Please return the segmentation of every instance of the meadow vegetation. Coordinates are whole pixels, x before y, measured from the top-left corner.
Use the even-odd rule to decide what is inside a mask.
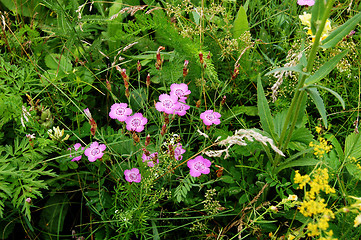
[[[0,0],[0,239],[83,239],[102,240],[109,239],[359,239],[361,235],[361,140],[359,133],[360,83],[360,36],[361,6],[358,0],[268,0],[141,0],[90,1],[86,0]]]

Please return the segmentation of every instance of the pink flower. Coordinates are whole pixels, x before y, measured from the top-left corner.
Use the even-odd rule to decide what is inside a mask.
[[[196,158],[192,159],[187,162],[187,165],[190,169],[190,175],[194,177],[198,177],[202,174],[208,174],[210,173],[210,169],[211,163],[208,159],[206,159],[201,156],[197,156]]]
[[[185,115],[187,110],[191,108],[189,107],[191,106],[187,105],[181,101],[179,101],[180,106],[179,108],[175,110],[174,114],[176,114],[180,116],[184,116]]]
[[[302,5],[313,6],[315,4],[315,0],[298,0],[297,3],[298,5]]]
[[[161,102],[157,102],[155,106],[158,111],[160,112],[164,112],[168,114],[173,114],[175,110],[179,108],[180,106],[179,101],[178,103],[178,98],[176,95],[172,95],[162,94],[159,97],[159,101]]]
[[[175,83],[170,86],[171,91],[170,94],[170,95],[174,95],[178,97],[179,97],[180,101],[185,101],[187,99],[187,95],[191,94],[191,92],[192,91],[188,90],[188,85],[184,83],[176,84]]]
[[[130,170],[125,170],[124,173],[126,181],[131,182],[135,182],[139,183],[141,180],[141,174],[139,173],[139,169],[135,168],[134,168]]]
[[[154,164],[159,164],[158,153],[156,152],[154,153],[153,153],[148,156],[147,156],[144,152],[142,156],[143,162],[147,162],[147,163],[149,167],[153,167],[156,165]]]
[[[98,159],[102,158],[102,157],[104,153],[102,152],[106,149],[106,145],[102,144],[99,145],[99,143],[95,141],[95,142],[92,143],[89,148],[86,149],[84,153],[88,158],[89,161],[92,162],[96,161]]]
[[[29,197],[24,200],[28,203],[31,203],[32,199]]]
[[[215,112],[212,110],[206,110],[206,111],[200,114],[200,117],[203,121],[205,125],[209,126],[213,124],[217,125],[221,122],[219,118],[221,117],[221,114],[217,113],[219,112]]]
[[[75,145],[74,143],[74,147],[73,145],[75,151],[79,151],[78,150],[80,147],[82,152],[84,150],[84,146],[83,148],[80,143],[76,143]],[[82,157],[81,153],[80,155],[73,158],[71,161],[79,161]],[[71,152],[72,148],[68,148],[68,149],[70,152],[70,157],[73,157],[71,154]]]
[[[186,150],[182,148],[182,144],[180,143],[178,143],[175,148],[174,151],[174,156],[176,160],[181,161],[183,157],[182,154],[183,154],[187,151]]]
[[[89,109],[87,108],[83,110],[86,116],[90,119],[92,119],[92,116]]]
[[[133,131],[140,132],[144,130],[144,125],[148,122],[147,118],[143,117],[144,116],[140,113],[135,113],[134,115],[130,116],[125,120],[126,124],[126,127],[128,131]]]
[[[119,120],[120,122],[124,122],[128,116],[132,114],[132,109],[128,108],[128,105],[125,103],[114,103],[111,107],[111,109],[109,113],[110,118]]]

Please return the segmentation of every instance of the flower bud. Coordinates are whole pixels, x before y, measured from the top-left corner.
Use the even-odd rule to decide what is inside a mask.
[[[203,55],[204,54],[200,52],[199,55],[199,59],[201,64],[205,63],[204,62]]]
[[[226,96],[223,96],[221,103],[221,107],[222,106],[224,105],[226,100]]]
[[[238,64],[236,65],[235,66],[234,71],[232,75],[232,80],[233,80],[237,77],[239,73],[239,69],[240,65]]]
[[[211,54],[209,50],[207,57],[207,59],[210,59],[211,58]]]
[[[128,88],[127,87],[125,91],[125,95],[128,99],[130,97],[130,93]]]
[[[151,139],[149,134],[148,134],[145,140],[145,146],[148,146],[150,143]]]
[[[141,64],[139,60],[138,59],[137,66],[137,71],[139,72],[141,69]]]
[[[162,127],[161,132],[161,136],[165,136],[164,135],[166,132],[166,125],[165,123]]]
[[[150,74],[148,73],[146,80],[146,86],[149,87],[151,82],[150,79]]]
[[[183,73],[183,77],[186,77],[188,73],[188,71],[189,71],[187,67],[189,63],[188,59],[187,61],[186,59],[184,63]]]
[[[165,119],[165,123],[166,125],[169,124],[169,114],[164,113]]]
[[[106,82],[106,86],[109,91],[111,91],[111,85],[109,81],[107,79]]]
[[[159,70],[163,62],[163,60],[161,58],[160,52],[161,50],[165,50],[165,47],[161,46],[160,46],[157,51],[156,58],[156,63],[155,65],[157,70]]]

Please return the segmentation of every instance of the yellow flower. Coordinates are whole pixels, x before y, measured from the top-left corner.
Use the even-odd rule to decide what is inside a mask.
[[[360,214],[355,218],[354,223],[354,227],[356,227],[361,224],[361,214]]]
[[[304,12],[304,14],[303,15],[299,15],[299,17],[301,21],[302,25],[304,25],[310,27],[311,27],[311,14],[308,14]]]
[[[297,201],[298,200],[298,196],[296,195],[289,195],[289,198],[288,196],[287,200],[292,201]]]

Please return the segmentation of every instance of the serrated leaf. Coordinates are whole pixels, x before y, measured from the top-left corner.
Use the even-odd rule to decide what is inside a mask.
[[[321,116],[326,129],[327,129],[328,124],[327,123],[327,118],[326,111],[323,100],[320,95],[317,89],[313,87],[311,88],[312,87],[304,89],[309,93],[310,96],[313,100]]]
[[[333,147],[335,150],[337,154],[339,159],[344,159],[344,153],[340,143],[339,142],[335,136],[331,134],[327,134],[326,133],[325,138],[332,143]]]
[[[348,51],[346,50],[345,50],[331,59],[319,68],[312,76],[308,77],[305,81],[305,85],[310,85],[316,83],[322,79],[330,73],[335,67],[340,60],[346,55]]]
[[[240,6],[233,24],[233,30],[232,28],[233,37],[234,39],[238,39],[245,31],[249,29],[247,17],[246,11],[243,6]]]
[[[345,166],[348,172],[356,179],[361,180],[361,169],[358,168],[355,164],[351,163],[347,163]]]
[[[353,157],[357,159],[361,158],[361,141],[360,134],[353,133],[346,137],[345,144],[345,149],[344,153],[345,153],[344,157],[346,158],[350,158]]]
[[[332,32],[330,34],[326,39],[322,41],[322,43],[321,47],[325,49],[334,47],[338,42],[342,40],[342,38],[343,38],[352,31],[361,20],[361,12],[354,16]]]

